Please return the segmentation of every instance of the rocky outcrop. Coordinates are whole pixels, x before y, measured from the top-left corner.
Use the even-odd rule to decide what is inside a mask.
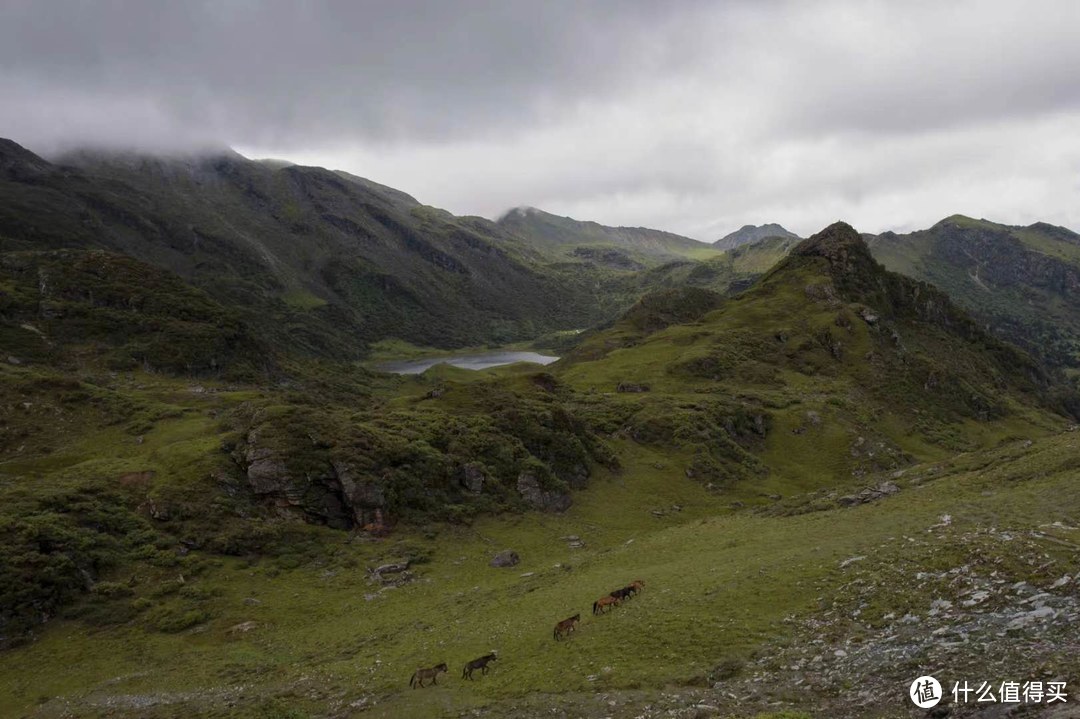
[[[291,471],[281,450],[267,446],[261,441],[259,428],[248,431],[243,450],[234,454],[245,473],[249,486],[256,495],[269,499],[282,511],[298,514],[311,521],[339,529],[348,529],[382,523],[382,512],[386,505],[386,500],[382,487],[375,483],[361,478],[346,464],[327,462],[320,471],[310,471],[302,474]]]
[[[515,551],[507,549],[496,553],[490,562],[490,567],[502,568],[511,567],[517,565],[520,561],[519,555]]]
[[[361,528],[374,535],[384,534],[399,520],[466,522],[480,512],[518,510],[525,507],[554,512],[570,507],[570,491],[588,486],[591,459],[613,467],[618,465],[579,418],[553,399],[508,401],[503,397],[491,400],[492,412],[484,421],[469,421],[435,412],[386,414],[375,420],[345,411],[329,411],[307,407],[245,405],[228,416],[235,433],[226,445],[252,493],[277,509],[279,514],[344,529]]]
[[[345,463],[332,463],[333,468],[342,492],[343,498],[348,506],[352,509],[355,523],[361,527],[382,523],[382,516],[386,508],[387,503],[383,486],[374,482],[360,477]]]
[[[486,480],[486,476],[482,465],[474,462],[465,465],[462,469],[462,485],[470,492],[477,495],[481,494]]]
[[[563,512],[571,506],[572,500],[569,492],[545,491],[541,486],[540,481],[535,472],[525,471],[518,476],[517,483],[517,489],[524,501],[532,508],[548,512]]]
[[[890,481],[885,481],[875,487],[869,487],[865,488],[856,494],[840,497],[836,502],[842,506],[850,506],[868,503],[879,500],[897,493],[901,490],[896,484]]]

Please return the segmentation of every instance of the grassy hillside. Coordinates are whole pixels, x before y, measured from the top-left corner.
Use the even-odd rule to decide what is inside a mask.
[[[675,259],[705,260],[718,255],[718,250],[707,244],[672,233],[640,227],[611,227],[592,222],[557,216],[535,208],[525,207],[511,210],[496,221],[500,227],[520,238],[539,251],[546,253],[594,260],[617,269],[639,269]]]
[[[347,373],[323,363],[292,365],[286,384],[193,377],[187,365],[109,370],[115,351],[128,351],[157,310],[149,299],[129,310],[132,332],[96,346],[74,334],[73,352],[0,367],[0,587],[0,716],[175,717],[529,716],[638,717],[682,712],[704,717],[902,716],[905,683],[928,667],[946,667],[958,677],[987,670],[986,643],[994,642],[993,672],[1046,679],[1078,671],[1076,503],[1072,399],[1030,357],[987,334],[932,287],[884,271],[851,228],[838,224],[804,242],[753,287],[732,299],[702,287],[673,288],[644,298],[609,329],[589,335],[572,355],[543,371],[523,364],[474,373],[441,366],[407,379]],[[59,336],[65,323],[138,300],[130,289],[112,300],[78,294],[45,336]],[[64,251],[26,255],[28,268],[96,268],[109,255]],[[205,295],[178,285],[159,299],[187,307],[193,323],[222,311]],[[602,617],[590,614],[592,601],[637,578],[646,590]],[[408,689],[411,672],[445,660],[452,670],[433,689]],[[462,681],[461,664],[495,648],[500,656],[489,675]],[[553,623],[578,612],[584,621],[568,641],[552,640]],[[147,268],[113,259],[98,288]],[[493,555],[509,548],[521,557],[516,567],[491,567]],[[15,273],[13,297],[24,307],[30,289]]]
[[[665,426],[656,439],[663,442],[684,438],[700,466],[690,470],[721,482],[731,480],[731,470],[720,465],[729,454],[746,465],[734,476],[762,474],[753,457],[761,448],[778,463],[768,471],[796,477],[840,476],[901,467],[916,458],[989,446],[1021,427],[1042,423],[1045,409],[1076,412],[1074,395],[1057,385],[1030,357],[985,333],[936,289],[888,272],[875,263],[859,237],[847,226],[836,226],[795,247],[792,254],[747,292],[728,300],[683,291],[645,299],[610,330],[588,336],[560,366],[559,375],[578,391],[612,392],[620,382],[651,389],[624,400],[635,430],[649,434],[657,422]],[[753,418],[751,427],[739,430],[742,416]]]
[[[846,491],[880,481],[877,476],[844,481],[819,476],[816,490],[764,497],[772,488],[742,483],[719,495],[682,476],[678,453],[624,436],[610,440],[623,465],[617,473],[601,469],[566,513],[498,516],[461,524],[402,527],[383,540],[278,519],[221,492],[207,524],[228,519],[264,543],[223,552],[168,529],[183,524],[184,498],[198,506],[213,465],[191,466],[213,421],[207,416],[244,400],[226,390],[194,395],[160,380],[139,392],[174,399],[179,414],[161,419],[141,446],[94,432],[85,446],[67,451],[68,476],[98,488],[101,498],[153,505],[129,519],[148,537],[124,563],[104,564],[89,597],[54,618],[34,642],[0,654],[0,716],[436,717],[481,710],[485,716],[632,716],[716,705],[716,716],[771,716],[783,707],[817,716],[896,716],[906,683],[924,666],[948,666],[948,680],[988,670],[983,643],[994,641],[994,671],[1017,676],[1071,676],[1076,670],[1076,585],[1057,581],[1078,574],[1075,531],[1076,433],[1047,436],[1029,429],[989,451],[907,467],[894,496],[848,508],[840,502]],[[1030,610],[1017,586],[1046,592],[1055,612],[1002,641],[995,633]],[[646,591],[606,616],[592,617],[589,605],[607,591],[641,577]],[[406,684],[415,667],[449,662],[438,688],[411,691]],[[500,654],[490,674],[471,683],[459,678],[463,662],[493,649]],[[570,641],[551,641],[553,623],[581,611],[584,623]],[[493,553],[508,547],[520,553],[521,563],[507,570],[488,566]],[[965,632],[969,641],[943,642],[926,635],[940,625]],[[906,641],[905,659],[877,665],[872,658]],[[407,572],[372,575],[371,568],[411,559]],[[106,462],[97,451],[107,440],[115,450]],[[947,625],[938,602],[952,602]],[[853,701],[850,686],[866,691]]]
[[[1056,367],[1080,368],[1080,235],[1042,222],[1026,227],[1008,226],[956,215],[945,219],[928,229],[904,235],[888,233],[872,238],[869,243],[876,258],[891,269],[936,285],[997,335],[1008,339]]]
[[[236,310],[226,308],[172,274],[121,255],[92,250],[57,250],[41,252],[8,252],[0,255],[0,343],[8,354],[8,363],[43,363],[73,370],[82,360],[101,360],[111,370],[130,370],[137,367],[195,375],[211,374],[250,378],[273,367],[274,360],[264,344],[253,335]]]
[[[1053,679],[1080,671],[1075,419],[1080,402],[1040,360],[998,338],[932,285],[885,271],[852,228],[839,223],[803,242],[779,236],[706,257],[675,235],[545,219],[544,239],[423,206],[404,193],[352,175],[222,155],[170,159],[81,153],[53,165],[8,142],[0,143],[0,674],[0,717],[180,717],[723,716],[781,719],[904,715],[906,682],[931,666],[957,675]],[[441,365],[410,378],[380,375],[355,362],[375,344],[383,354],[531,339],[543,335],[571,351],[554,366],[513,365],[475,373]],[[1070,235],[1057,228],[1010,229],[1034,269],[1070,263]],[[591,602],[638,578],[645,590],[604,616],[591,615]],[[451,666],[436,688],[409,690],[412,671],[444,661]],[[488,675],[462,681],[461,664],[494,649],[499,655]],[[960,234],[974,232],[988,251],[1002,245],[994,227],[957,220]],[[920,239],[897,255],[914,274],[934,244]],[[553,623],[578,612],[584,621],[567,641],[552,640]],[[502,549],[517,552],[520,564],[491,566]]]

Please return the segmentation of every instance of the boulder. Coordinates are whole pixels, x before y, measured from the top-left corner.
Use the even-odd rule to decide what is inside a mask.
[[[572,500],[569,493],[564,492],[546,491],[541,488],[539,479],[533,471],[523,471],[519,476],[517,482],[518,491],[527,504],[536,509],[551,512],[563,512],[571,506]]]
[[[499,568],[516,566],[520,561],[519,555],[514,550],[504,550],[495,554],[490,562],[490,566]]]
[[[406,561],[384,564],[369,570],[373,575],[394,574],[404,572],[409,568],[410,563],[407,559]]]

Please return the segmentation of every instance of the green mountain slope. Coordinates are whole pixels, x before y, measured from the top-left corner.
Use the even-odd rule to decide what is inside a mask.
[[[496,221],[499,226],[519,237],[541,252],[570,257],[593,260],[618,269],[639,269],[675,259],[706,259],[718,254],[710,245],[668,232],[638,227],[612,227],[589,221],[582,221],[554,215],[535,208],[524,207],[511,210]]]
[[[610,329],[589,336],[552,371],[580,392],[613,392],[619,385],[650,390],[621,396],[618,428],[647,442],[685,447],[689,473],[719,486],[752,479],[781,493],[785,478],[798,483],[904,467],[910,461],[989,446],[1010,433],[1045,425],[1053,411],[1077,412],[1075,397],[1057,384],[1031,357],[990,335],[932,286],[886,271],[874,261],[862,239],[849,227],[839,223],[803,242],[749,290],[731,300],[688,288],[645,298]]]
[[[98,364],[113,370],[145,369],[193,375],[222,374],[229,377],[253,378],[273,366],[273,355],[264,341],[257,339],[236,310],[225,307],[172,274],[127,257],[99,250],[68,250],[0,253],[0,342],[11,364],[46,364],[72,371],[81,363]]]
[[[871,238],[869,244],[876,258],[890,269],[935,284],[994,333],[1021,346],[1052,365],[1080,368],[1080,236],[1064,228],[1038,223],[1025,227],[1008,226],[957,215],[946,219],[928,229],[904,235],[887,233]]]
[[[366,392],[310,391],[296,384],[189,379],[187,366],[109,370],[115,352],[139,346],[155,322],[185,310],[194,336],[229,319],[208,296],[129,258],[72,250],[6,254],[24,261],[0,276],[20,313],[51,339],[84,316],[98,318],[58,356],[0,367],[0,641],[0,717],[365,716],[582,716],[699,715],[740,696],[739,713],[757,718],[887,716],[914,666],[947,666],[960,674],[985,670],[988,643],[1001,676],[1071,676],[1078,669],[1075,624],[1077,432],[1067,431],[1075,404],[1029,356],[990,335],[933,287],[883,270],[851,227],[836,225],[799,244],[775,269],[733,299],[703,287],[673,287],[647,296],[564,360],[545,368],[514,366],[474,373],[441,367],[415,377],[367,377]],[[75,284],[95,291],[51,296],[63,315],[34,316],[38,270],[55,277],[57,261],[78,274],[107,270]],[[591,615],[591,602],[636,578],[645,591],[604,615]],[[429,690],[408,689],[411,672],[445,660],[453,670]],[[463,680],[460,665],[495,648],[500,656],[489,675]],[[584,620],[570,639],[553,641],[553,623],[579,612]],[[114,336],[117,313],[131,303],[131,335]],[[492,567],[493,555],[509,548],[521,557],[516,567]],[[138,292],[139,277],[167,290],[159,299]],[[852,681],[869,692],[857,707],[849,700]]]
[[[392,336],[423,345],[452,347],[533,337],[545,331],[585,326],[604,318],[609,310],[596,302],[589,283],[548,269],[525,244],[481,218],[460,218],[420,204],[404,193],[361,179],[316,168],[254,162],[233,153],[175,158],[79,152],[50,164],[8,141],[0,149],[0,248],[34,250],[67,247],[96,248],[124,254],[177,274],[224,304],[238,308],[252,325],[280,346],[322,356],[353,357],[369,342]]]

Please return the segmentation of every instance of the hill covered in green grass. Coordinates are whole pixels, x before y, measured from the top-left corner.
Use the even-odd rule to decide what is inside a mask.
[[[144,323],[187,306],[195,338],[218,309],[206,295],[162,279],[162,306],[129,294],[70,295],[42,334],[58,336],[64,322],[131,304],[132,333],[96,344],[78,335],[56,355],[0,366],[0,588],[0,716],[436,717],[457,715],[631,717],[658,711],[752,717],[861,716],[895,710],[894,690],[929,664],[967,673],[987,668],[984,642],[994,642],[994,672],[1075,672],[1075,593],[1075,444],[1071,398],[1033,358],[988,334],[936,288],[883,270],[851,227],[836,225],[799,244],[774,270],[733,299],[703,287],[672,288],[646,296],[609,328],[589,335],[572,355],[545,369],[524,365],[472,372],[439,366],[417,377],[348,376],[318,363],[299,364],[287,382],[196,377],[186,365],[109,367],[142,340]],[[590,615],[591,602],[636,578],[645,580],[644,592],[603,616]],[[28,256],[48,273],[66,252],[79,272],[94,271],[100,254],[63,250]],[[446,661],[452,672],[431,689],[408,689],[415,668]],[[460,665],[495,648],[500,656],[489,675],[462,681]],[[570,640],[552,641],[552,625],[577,612],[585,619]],[[94,289],[149,269],[119,262]],[[521,560],[511,568],[490,566],[495,554],[510,548]],[[113,325],[97,319],[85,326],[109,338]],[[848,690],[854,681],[870,692],[853,705]],[[880,661],[902,647],[904,662]],[[30,290],[15,274],[18,297]]]
[[[1054,366],[1080,368],[1080,234],[1042,222],[1023,227],[1006,225],[954,215],[926,230],[905,234],[886,233],[869,239],[874,256],[890,269],[935,284],[994,333],[1021,346]]]
[[[801,482],[901,469],[917,459],[988,447],[1012,433],[1047,425],[1055,414],[1076,414],[1076,395],[1028,355],[988,333],[936,288],[885,270],[873,258],[859,234],[841,222],[804,241],[750,289],[731,299],[690,287],[644,298],[610,329],[586,335],[576,349],[552,370],[569,385],[582,392],[614,392],[619,385],[649,388],[649,392],[621,395],[611,403],[621,409],[618,430],[661,445],[684,447],[692,456],[686,473],[718,486],[778,474]]]
[[[639,269],[678,259],[706,259],[719,254],[710,245],[673,233],[641,227],[610,227],[595,222],[557,216],[532,207],[521,207],[510,210],[497,220],[497,225],[523,239],[539,251],[595,261],[620,269]]]
[[[275,361],[265,341],[255,335],[236,309],[226,307],[173,274],[125,256],[101,250],[68,249],[44,251],[17,251],[0,253],[0,340],[10,364],[46,364],[74,372],[80,362],[99,363],[112,370],[142,369],[187,374],[253,378],[270,370]]]

